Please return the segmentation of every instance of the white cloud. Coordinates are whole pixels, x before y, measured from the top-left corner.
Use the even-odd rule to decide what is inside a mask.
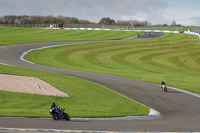
[[[169,8],[166,12],[165,16],[163,16],[163,19],[169,22],[173,22],[171,21],[175,19],[178,24],[187,25],[196,25],[196,22],[194,21],[195,20],[190,18],[194,18],[198,16],[200,17],[199,13],[195,11],[191,10],[181,9],[177,10],[174,8]]]
[[[73,17],[76,17],[80,19],[86,19],[95,22],[99,22],[102,17],[109,17],[115,20],[131,20],[136,19],[141,21],[145,21],[147,20],[153,24],[163,24],[165,23],[170,24],[174,18],[178,23],[186,25],[193,24],[199,24],[194,20],[189,18],[199,17],[198,13],[188,9],[182,9],[181,6],[178,8],[170,3],[168,3],[173,1],[171,0],[0,0],[0,16],[9,15],[49,15],[59,16],[58,15]],[[195,19],[198,20],[200,19]]]

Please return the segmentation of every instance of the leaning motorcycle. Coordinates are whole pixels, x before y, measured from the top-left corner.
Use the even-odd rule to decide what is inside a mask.
[[[61,109],[61,111],[60,112],[53,107],[50,109],[50,114],[51,114],[53,119],[55,120],[62,119],[66,119],[64,120],[69,121],[70,120],[70,116],[66,113],[63,111],[66,109]]]
[[[165,92],[167,92],[167,85],[163,85],[165,84],[161,85],[162,90]]]

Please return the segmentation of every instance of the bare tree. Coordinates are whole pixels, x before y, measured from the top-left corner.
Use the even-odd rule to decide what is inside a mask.
[[[129,26],[130,25],[130,21],[125,21],[119,20],[115,23],[118,25],[125,26]]]
[[[171,26],[174,26],[172,27],[176,26],[176,23],[175,18],[172,22]]]

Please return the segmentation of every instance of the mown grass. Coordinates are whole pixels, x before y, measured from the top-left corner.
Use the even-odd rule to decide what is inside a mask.
[[[135,79],[159,84],[163,80],[170,86],[176,87],[200,94],[200,85],[199,81],[200,69],[200,42],[197,37],[192,35],[178,34],[168,34],[161,38],[149,40],[139,41],[103,42],[64,46],[39,50],[32,52],[25,57],[26,59],[36,63],[55,67],[78,70],[84,71],[88,71],[97,73],[101,73],[113,75]]]
[[[66,108],[66,112],[68,112],[71,117],[103,117],[120,116],[143,115],[148,115],[148,108],[143,106],[124,97],[116,93],[111,90],[99,85],[89,81],[65,75],[35,70],[24,68],[9,66],[0,65],[0,73],[3,73],[16,75],[33,76],[39,78],[49,83],[67,94],[71,97],[64,97],[48,96],[29,94],[10,92],[4,91],[0,91],[0,116],[12,116],[35,117],[51,117],[49,113],[50,106],[52,102],[54,102],[63,108]]]
[[[63,108],[66,108],[66,112],[68,112],[71,117],[105,117],[122,116],[143,115],[147,115],[149,111],[147,107],[144,106],[130,100],[104,87],[89,81],[65,75],[41,71],[11,66],[0,65],[0,73],[18,75],[31,76],[39,78],[49,83],[64,92],[65,92],[71,96],[66,98],[51,96],[47,96],[28,94],[19,93],[3,91],[0,91],[0,116],[12,116],[35,117],[50,117],[49,110],[51,102],[54,102]],[[45,42],[54,41],[63,41],[86,40],[92,40],[116,39],[125,38],[136,35],[136,32],[125,32],[91,31],[79,31],[57,30],[31,29],[23,28],[0,28],[0,45],[7,45],[23,43]]]
[[[137,35],[137,33],[142,34],[141,32],[134,32],[114,31],[93,31],[73,30],[68,30],[48,29],[28,28],[16,28],[4,27],[0,27],[0,45],[8,45],[25,43],[29,43],[46,42],[55,42],[70,41],[97,40],[107,40],[122,39],[131,37]]]

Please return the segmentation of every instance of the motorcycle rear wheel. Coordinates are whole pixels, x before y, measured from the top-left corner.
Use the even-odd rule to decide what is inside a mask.
[[[66,113],[64,113],[64,117],[66,121],[69,121],[70,120],[70,116]]]

